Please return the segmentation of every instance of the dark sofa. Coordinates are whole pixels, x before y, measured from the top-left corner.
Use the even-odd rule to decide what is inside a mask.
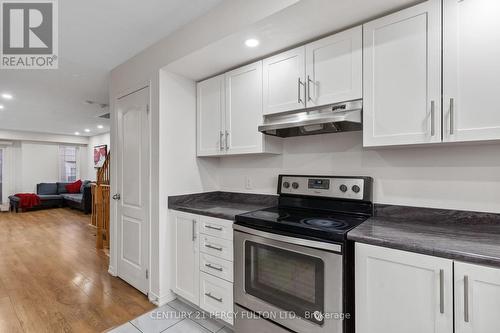
[[[70,183],[43,183],[37,184],[36,193],[40,197],[41,203],[36,209],[45,208],[62,207],[66,206],[80,210],[87,214],[91,213],[91,203],[92,199],[91,190],[91,181],[83,181],[79,193],[68,193],[65,186]],[[17,204],[19,200],[16,196],[10,196],[11,205],[11,209],[15,209],[17,212]]]

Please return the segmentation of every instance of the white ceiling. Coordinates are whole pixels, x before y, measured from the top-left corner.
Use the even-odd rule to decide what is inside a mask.
[[[0,103],[6,107],[0,111],[0,129],[31,131],[61,134],[72,134],[77,131],[84,135],[94,135],[109,131],[109,121],[96,117],[109,111],[97,105],[88,105],[83,102],[90,100],[100,103],[108,103],[108,78],[110,70],[177,29],[203,14],[222,1],[222,0],[92,0],[59,0],[59,70],[0,70],[0,93],[7,92],[15,96],[9,101],[0,99]],[[84,133],[85,128],[91,129],[91,133]],[[97,125],[103,125],[104,129],[97,129]]]
[[[362,23],[374,18],[421,1],[417,0],[303,0],[257,23],[243,31],[240,31],[176,61],[167,66],[168,70],[195,80],[206,78],[251,61],[277,52],[312,39]],[[249,48],[244,45],[244,41],[249,38],[255,38],[261,41],[257,48]]]

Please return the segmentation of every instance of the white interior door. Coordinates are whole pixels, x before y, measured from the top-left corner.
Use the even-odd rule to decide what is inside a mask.
[[[484,0],[444,0],[443,62],[444,68],[443,75],[444,127],[444,141],[500,140],[500,107],[497,99],[500,86],[500,1]]]
[[[148,140],[149,134],[148,114],[149,88],[147,87],[118,99],[117,104],[118,136],[118,145],[116,154],[117,172],[117,186],[119,198],[117,202],[117,243],[118,253],[117,268],[118,276],[136,288],[144,293],[148,292],[147,270],[149,265],[149,148]]]

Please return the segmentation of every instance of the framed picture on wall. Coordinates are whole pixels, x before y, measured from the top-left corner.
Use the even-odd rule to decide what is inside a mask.
[[[102,167],[107,155],[107,145],[100,145],[94,147],[94,166],[95,168],[99,168]]]

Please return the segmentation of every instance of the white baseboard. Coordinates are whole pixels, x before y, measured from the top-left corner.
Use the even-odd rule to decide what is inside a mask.
[[[113,266],[109,266],[108,269],[108,273],[113,276],[115,277],[117,276],[117,272],[115,268]]]
[[[161,306],[166,304],[176,299],[176,295],[171,292],[170,291],[167,295],[159,296],[152,292],[149,292],[148,295],[149,301],[154,304],[160,307]]]

